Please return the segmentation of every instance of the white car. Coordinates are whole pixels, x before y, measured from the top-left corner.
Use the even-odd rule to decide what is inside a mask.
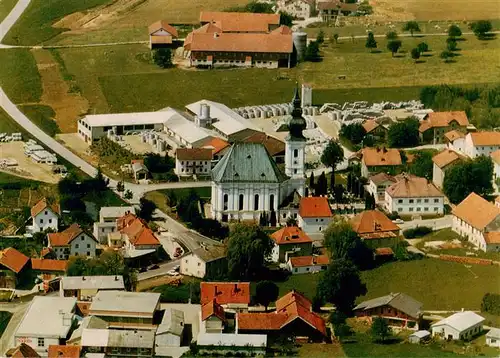
[[[178,276],[180,275],[177,271],[173,270],[169,270],[167,273],[167,275],[172,276]]]
[[[396,224],[403,224],[405,223],[404,220],[400,219],[396,219],[396,220],[391,221]]]

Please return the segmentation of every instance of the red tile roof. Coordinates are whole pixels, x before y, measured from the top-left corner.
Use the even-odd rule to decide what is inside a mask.
[[[376,210],[365,210],[357,215],[351,220],[351,224],[355,232],[359,234],[363,234],[379,232],[385,232],[387,231],[394,232],[392,231],[399,232],[400,228],[387,217],[383,212]]]
[[[472,142],[474,146],[499,146],[500,144],[500,132],[489,131],[486,131],[482,132],[473,132],[469,134],[471,137]]]
[[[95,241],[97,242],[93,235],[85,231],[76,223],[74,223],[64,231],[59,233],[50,233],[47,235],[49,243],[50,243],[51,247],[64,246],[68,246],[79,234],[85,233],[89,236]]]
[[[135,246],[146,245],[161,245],[159,241],[156,237],[153,232],[142,219],[138,218],[131,214],[127,214],[123,219],[123,220],[118,223],[120,232],[126,235],[131,244]]]
[[[500,208],[489,202],[473,192],[470,194],[460,203],[453,209],[452,214],[464,221],[479,231],[483,231],[489,224],[500,216]]]
[[[290,227],[286,226],[275,232],[270,236],[278,245],[285,244],[310,243],[312,243],[311,238],[299,228],[295,226]]]
[[[29,260],[29,258],[17,250],[11,247],[10,247],[0,251],[0,264],[6,267],[15,273],[19,273],[23,268]]]
[[[200,147],[203,148],[208,148],[212,150],[212,155],[215,155],[224,149],[230,146],[230,143],[220,138],[216,137],[209,137],[208,139],[203,142],[202,143]]]
[[[25,343],[21,343],[19,346],[12,349],[9,349],[6,353],[7,357],[18,358],[39,358],[40,356],[33,348]]]
[[[50,345],[48,349],[48,358],[79,358],[80,356],[81,348],[83,347],[76,345]]]
[[[370,176],[369,179],[370,182],[371,180],[374,184],[379,185],[388,182],[396,182],[396,179],[391,175],[382,172]]]
[[[291,267],[295,267],[319,266],[329,265],[330,261],[329,257],[326,255],[314,255],[312,256],[297,256],[291,257],[289,258]]]
[[[457,139],[466,137],[464,136],[466,135],[462,132],[456,130],[452,130],[450,131],[445,133],[444,136],[449,142],[452,142]]]
[[[60,215],[60,208],[59,204],[55,204],[49,205],[46,198],[44,198],[37,202],[31,209],[31,217],[34,217],[44,210],[49,209],[53,212],[58,215]]]
[[[238,313],[237,316],[238,328],[242,330],[261,331],[276,331],[281,329],[288,320],[288,316],[285,314],[278,314],[275,312],[271,313]]]
[[[179,160],[203,160],[208,161],[212,160],[212,150],[207,148],[178,148],[176,151],[176,158]]]
[[[160,20],[150,25],[148,29],[149,30],[149,34],[152,35],[156,32],[163,29],[164,30],[171,34],[173,38],[174,37],[176,38],[178,37],[178,33],[176,28],[167,23],[166,21]]]
[[[362,125],[364,129],[367,134],[369,133],[378,127],[379,127],[379,125],[376,121],[372,119],[367,119]]]
[[[422,133],[431,128],[440,127],[448,127],[453,121],[457,122],[459,126],[464,127],[468,126],[469,122],[466,113],[463,111],[451,111],[447,112],[432,112],[427,115],[426,119],[422,121],[418,130]]]
[[[499,149],[495,151],[490,154],[490,156],[495,163],[500,164],[500,149]]]
[[[40,255],[43,258],[52,252],[52,249],[48,247],[43,247],[45,248],[42,248]]]
[[[463,159],[463,156],[454,151],[453,151],[449,149],[446,149],[432,157],[432,159],[433,163],[437,165],[439,168],[443,168],[461,159]]]
[[[217,317],[218,318],[222,321],[226,321],[224,309],[221,305],[217,303],[215,299],[211,301],[207,302],[201,306],[201,317],[203,321],[213,316]]]
[[[326,217],[331,217],[332,213],[327,199],[326,197],[304,197],[300,199],[299,210],[299,215],[303,218]]]
[[[500,244],[500,232],[496,231],[497,232],[488,232],[484,234],[484,237],[487,244]]]
[[[224,32],[268,32],[270,25],[279,25],[280,19],[280,14],[274,14],[247,13],[243,12],[220,12],[202,11],[200,14],[200,23],[214,23]]]
[[[380,256],[390,256],[394,255],[394,253],[392,249],[388,247],[385,247],[381,248],[376,248],[375,251],[375,255]]]
[[[280,154],[284,154],[285,150],[285,143],[282,141],[267,134],[263,132],[255,132],[249,136],[240,140],[241,142],[248,143],[259,143],[264,145],[270,156],[275,156]]]
[[[444,197],[444,195],[434,184],[430,182],[425,178],[419,177],[412,175],[403,174],[396,176],[397,182],[386,189],[386,193],[393,198],[403,198],[426,197]]]
[[[67,268],[68,262],[67,260],[59,260],[45,259],[41,259],[31,258],[31,262],[32,268],[33,270],[46,271],[54,271],[65,272]]]
[[[201,294],[200,300],[202,304],[207,302],[211,302],[215,299],[217,303],[222,305],[227,304],[250,304],[250,282],[201,282],[200,286]]]
[[[392,148],[382,148],[366,147],[361,150],[362,160],[366,166],[397,166],[402,165],[402,161],[401,156],[399,150]]]

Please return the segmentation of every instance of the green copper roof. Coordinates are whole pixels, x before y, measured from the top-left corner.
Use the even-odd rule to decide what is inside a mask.
[[[280,171],[276,164],[263,145],[259,143],[235,143],[214,168],[212,171],[212,179],[216,182],[252,182],[275,183],[280,183],[288,179],[286,175]]]

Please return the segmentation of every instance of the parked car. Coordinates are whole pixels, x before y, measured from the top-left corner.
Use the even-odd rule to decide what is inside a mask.
[[[150,266],[149,269],[150,270],[160,269],[159,268],[161,267],[157,264],[154,264]]]
[[[172,276],[178,276],[180,275],[177,271],[173,270],[169,270],[167,273],[167,275]]]
[[[396,219],[396,220],[391,221],[396,224],[403,224],[405,223],[404,220],[400,219]]]

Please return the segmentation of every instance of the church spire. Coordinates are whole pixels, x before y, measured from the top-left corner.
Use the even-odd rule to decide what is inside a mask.
[[[301,101],[299,93],[299,87],[297,82],[294,92],[294,96],[292,102],[292,117],[289,123],[289,135],[287,136],[287,140],[296,140],[301,141],[306,140],[302,132],[306,127],[306,123],[302,115],[303,114],[301,105]]]

